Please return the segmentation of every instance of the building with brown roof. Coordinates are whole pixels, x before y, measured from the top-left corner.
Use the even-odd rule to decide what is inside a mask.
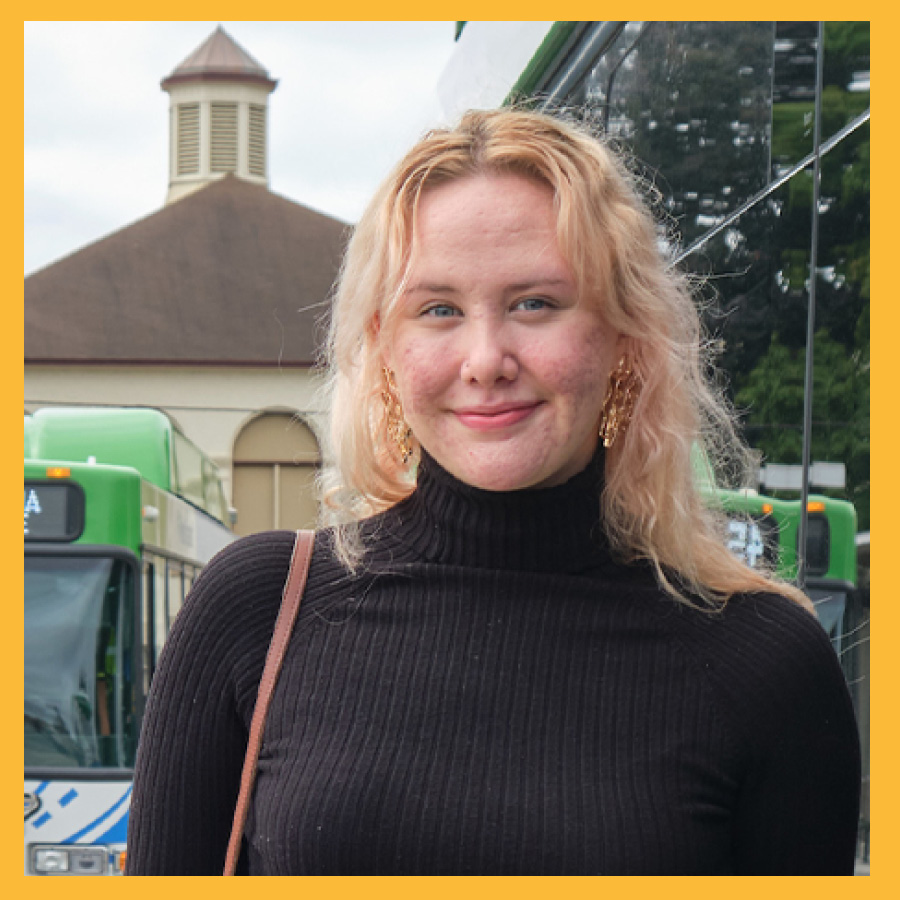
[[[316,512],[311,482],[320,458],[318,435],[321,417],[313,368],[324,331],[323,322],[347,233],[347,225],[271,192],[267,185],[265,134],[267,97],[277,82],[220,27],[161,83],[171,96],[169,196],[165,207],[25,278],[25,407],[28,412],[45,405],[74,404],[150,405],[165,410],[229,477],[240,532],[310,524]]]

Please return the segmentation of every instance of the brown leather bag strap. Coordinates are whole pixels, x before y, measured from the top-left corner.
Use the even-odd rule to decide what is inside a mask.
[[[252,718],[246,754],[243,766],[239,793],[223,872],[223,876],[234,876],[255,777],[266,717],[304,591],[314,544],[314,531],[299,530],[295,541],[290,566],[283,593],[281,605],[267,654]]]

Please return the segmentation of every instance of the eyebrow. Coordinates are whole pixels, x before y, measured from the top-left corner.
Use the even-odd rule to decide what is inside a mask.
[[[511,284],[506,287],[506,293],[518,293],[541,288],[564,287],[569,287],[573,284],[571,280],[566,278],[548,277],[550,278],[539,278]],[[428,282],[416,282],[405,288],[404,295],[419,293],[440,294],[452,294],[457,293],[458,289],[451,285]]]
[[[403,292],[406,295],[417,293],[444,294],[455,293],[456,289],[449,285],[427,282],[417,282],[408,286]]]
[[[508,292],[514,293],[525,292],[531,290],[540,288],[569,287],[574,285],[573,281],[567,278],[559,277],[549,277],[545,278],[539,278],[512,284],[508,286]]]

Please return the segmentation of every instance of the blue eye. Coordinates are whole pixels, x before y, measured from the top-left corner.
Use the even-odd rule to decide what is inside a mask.
[[[458,312],[453,306],[446,304],[436,304],[427,308],[423,311],[423,315],[439,318],[454,317],[452,316],[458,315]]]
[[[528,311],[538,311],[549,307],[550,305],[548,301],[542,298],[536,297],[530,297],[517,302],[516,307]]]

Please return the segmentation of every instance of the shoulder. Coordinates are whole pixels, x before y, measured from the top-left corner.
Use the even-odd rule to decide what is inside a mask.
[[[255,533],[238,539],[225,547],[205,566],[190,593],[177,623],[184,628],[208,628],[215,632],[226,622],[241,623],[242,630],[270,634],[281,603],[283,590],[292,560],[296,536],[294,531],[281,530]],[[328,587],[340,584],[343,571],[334,556],[330,531],[317,531],[304,600],[304,608],[317,605],[328,598]]]
[[[294,532],[280,531],[255,534],[233,541],[209,561],[192,587],[165,643],[163,655],[222,657],[240,666],[245,657],[256,658],[260,647],[264,649],[279,609],[282,590],[290,562],[294,538]]]
[[[697,597],[692,604],[675,600],[660,587],[648,566],[629,566],[617,583],[627,601],[658,622],[671,639],[697,660],[709,675],[744,684],[767,679],[779,683],[811,667],[840,674],[840,667],[830,640],[815,614],[776,591],[737,593],[719,606],[710,609]]]
[[[242,537],[222,549],[204,568],[193,586],[166,639],[154,679],[162,684],[174,681],[204,685],[208,688],[227,685],[240,702],[250,702],[254,695],[279,609],[295,541],[295,531],[272,531]],[[317,533],[314,568],[326,549]]]
[[[696,605],[676,601],[648,578],[632,578],[629,587],[630,599],[660,624],[674,642],[698,664],[709,679],[732,685],[748,686],[767,683],[782,686],[812,669],[840,675],[839,662],[827,634],[815,615],[788,598],[776,592],[755,592],[735,594],[719,607],[710,609],[697,598]]]
[[[827,659],[834,656],[829,639],[815,615],[782,595],[774,592],[752,592],[732,595],[721,607],[712,609],[698,605],[694,607],[666,599],[660,605],[663,615],[669,620],[676,635],[699,652],[714,656],[723,655],[736,667],[747,665],[758,668],[768,660],[774,667],[784,660],[785,653],[818,656],[824,654]]]
[[[721,609],[713,612],[693,610],[679,617],[678,630],[682,639],[686,641],[712,665],[721,678],[731,681],[756,684],[768,683],[782,687],[813,669],[840,673],[837,658],[827,635],[815,615],[780,594],[759,592],[733,595]]]
[[[813,614],[778,593],[750,593],[733,596],[720,611],[711,614],[690,609],[687,614],[675,616],[677,637],[700,665],[728,717],[745,736],[757,743],[768,739],[779,743],[791,730],[810,733],[829,729],[838,720],[852,728],[853,716],[851,703],[837,655],[824,629]]]
[[[204,570],[204,574],[236,574],[249,566],[253,574],[260,574],[271,568],[287,567],[295,538],[295,532],[284,530],[261,532],[238,538],[219,551],[209,562]]]
[[[838,671],[837,658],[826,632],[814,614],[780,594],[770,591],[733,595],[721,611],[709,615],[714,627],[708,628],[705,643],[721,650],[737,672],[744,670],[746,678],[756,671],[759,677],[781,679],[790,677],[813,666]],[[697,623],[694,628],[698,638],[703,634],[702,623]]]
[[[202,571],[190,593],[182,613],[185,619],[199,618],[207,622],[225,617],[229,619],[258,622],[261,628],[266,629],[272,625],[279,609],[284,586],[291,564],[296,536],[294,531],[280,530],[257,533],[240,538],[227,546],[214,556]],[[323,588],[340,580],[341,567],[334,557],[330,532],[317,530],[303,607],[322,601]]]

